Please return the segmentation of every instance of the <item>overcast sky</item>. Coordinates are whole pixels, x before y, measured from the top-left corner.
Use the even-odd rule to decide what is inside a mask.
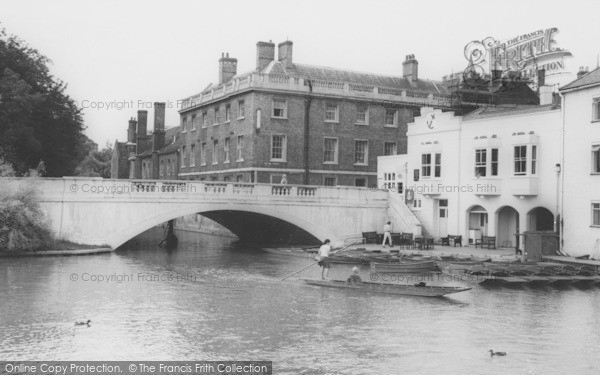
[[[140,109],[149,109],[149,129],[152,128],[153,108],[138,108],[138,104],[162,101],[173,103],[173,108],[167,108],[167,127],[179,124],[176,104],[179,99],[199,92],[218,77],[218,61],[223,51],[238,59],[238,74],[255,68],[256,41],[294,41],[294,62],[401,76],[405,55],[414,53],[419,63],[419,77],[439,80],[448,73],[461,71],[467,66],[462,52],[467,43],[490,36],[503,40],[540,29],[556,27],[561,31],[556,36],[557,45],[572,52],[574,57],[567,61],[567,68],[575,73],[580,65],[595,68],[599,51],[600,23],[598,19],[600,4],[599,0],[559,1],[504,0],[500,1],[387,1],[381,0],[359,1],[287,1],[283,0],[223,1],[90,1],[74,0],[52,1],[4,0],[0,3],[0,26],[24,40],[52,60],[51,72],[68,84],[68,93],[82,105],[103,102],[133,102],[134,106],[121,109],[85,109],[84,116],[88,136],[101,145],[109,141],[126,140],[127,121]]]

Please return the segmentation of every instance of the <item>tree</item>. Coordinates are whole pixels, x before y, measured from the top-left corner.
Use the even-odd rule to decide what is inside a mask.
[[[111,178],[111,163],[113,148],[109,141],[107,143],[103,149],[99,150],[97,145],[94,143],[92,148],[86,158],[76,167],[75,174],[79,176],[96,177]]]
[[[88,138],[83,134],[84,128],[81,112],[74,101],[65,92],[67,85],[51,75],[48,66],[50,60],[16,37],[7,35],[5,29],[0,29],[0,147],[3,151],[5,160],[12,164],[17,174],[21,175],[37,167],[43,160],[46,170],[46,175],[53,177],[73,174],[77,165],[90,152]]]

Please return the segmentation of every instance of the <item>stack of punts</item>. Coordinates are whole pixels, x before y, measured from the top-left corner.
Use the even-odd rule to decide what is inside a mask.
[[[439,266],[443,273],[448,275],[475,276],[479,277],[464,278],[464,280],[471,280],[486,285],[492,285],[525,284],[533,286],[540,285],[565,286],[571,285],[580,286],[590,286],[595,284],[600,285],[600,275],[596,274],[592,267],[580,266],[575,266],[567,264],[544,262],[505,263],[507,262],[489,263],[485,262],[471,265],[462,263],[446,262],[439,262]]]
[[[313,280],[305,279],[304,281],[310,285],[344,289],[348,289],[361,292],[390,294],[415,296],[434,297],[441,297],[445,295],[470,290],[471,288],[460,287],[442,286],[414,285],[392,284],[366,282],[351,284],[344,282],[346,281],[328,280]]]
[[[401,261],[396,263],[370,262],[371,271],[377,273],[424,273],[435,272],[439,271],[437,263],[435,260],[425,260],[421,261]]]

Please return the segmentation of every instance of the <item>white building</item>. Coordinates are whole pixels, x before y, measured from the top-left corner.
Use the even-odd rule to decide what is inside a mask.
[[[453,235],[462,235],[464,245],[484,235],[496,237],[496,247],[515,247],[520,234],[526,231],[553,230],[557,210],[558,184],[557,165],[560,161],[560,134],[562,119],[560,107],[549,104],[540,106],[481,108],[463,117],[430,108],[423,108],[420,116],[408,125],[407,136],[408,140],[407,155],[378,157],[378,175],[380,187],[389,188],[394,183],[398,193],[404,195],[412,210],[421,222],[423,235],[437,238]],[[551,93],[542,97],[545,102],[551,102]]]
[[[563,252],[573,256],[578,256],[600,251],[599,245],[600,231],[600,67],[559,89],[563,96],[564,119],[563,166],[562,182],[563,186],[562,200]]]

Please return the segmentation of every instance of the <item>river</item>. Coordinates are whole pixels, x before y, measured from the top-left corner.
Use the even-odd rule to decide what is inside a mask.
[[[178,232],[179,248],[169,252],[156,246],[161,232],[153,229],[113,253],[93,256],[0,258],[0,360],[273,360],[274,373],[413,374],[445,373],[450,374],[596,374],[600,366],[600,289],[487,289],[475,285],[472,290],[439,299],[361,294],[356,292],[307,286],[299,279],[321,276],[316,265],[284,282],[279,279],[308,264],[308,260],[265,253],[260,248],[248,248],[231,239],[195,233]],[[349,274],[350,266],[334,265],[331,278],[344,278]],[[507,357],[490,357],[488,349],[508,352]],[[76,327],[73,322],[92,320],[90,326]],[[368,268],[362,268],[361,274],[368,279]]]

